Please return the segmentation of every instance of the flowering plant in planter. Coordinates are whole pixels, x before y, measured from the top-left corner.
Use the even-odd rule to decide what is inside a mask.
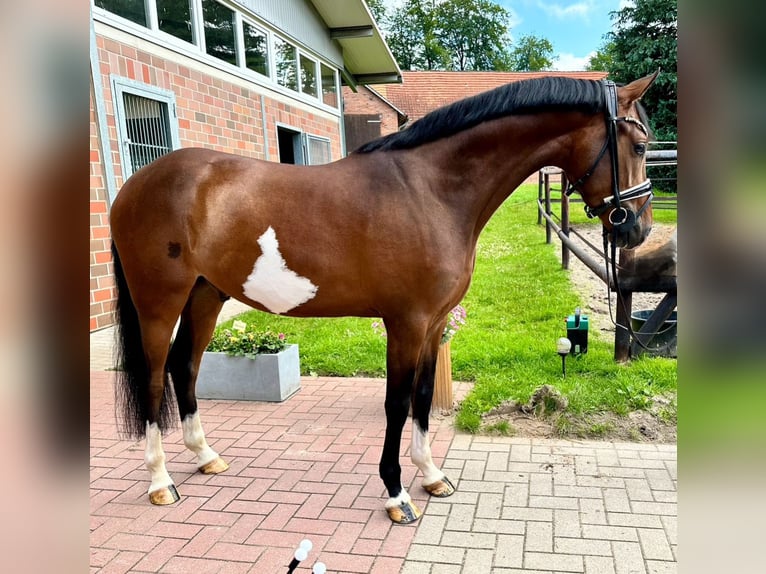
[[[462,305],[456,305],[448,314],[447,319],[447,323],[442,334],[441,344],[449,342],[454,336],[466,323],[467,312]],[[372,327],[374,331],[384,338],[387,336],[385,327],[382,320],[376,320],[372,322]]]
[[[288,345],[284,333],[275,333],[269,330],[260,331],[242,321],[234,321],[231,329],[216,329],[206,350],[210,352],[222,352],[228,355],[252,358],[260,354],[275,354],[284,350]]]

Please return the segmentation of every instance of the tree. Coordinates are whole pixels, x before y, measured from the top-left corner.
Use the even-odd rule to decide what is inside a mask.
[[[435,0],[406,0],[403,4],[395,10],[389,21],[388,32],[386,36],[387,42],[400,67],[406,70],[414,70],[423,69],[428,70],[445,69],[448,61],[446,51],[439,41],[436,35]]]
[[[552,69],[553,64],[553,53],[554,49],[552,43],[545,38],[529,35],[525,35],[520,38],[516,46],[511,50],[510,54],[511,70],[516,71],[540,71]]]
[[[648,113],[656,138],[660,140],[676,140],[677,130],[677,0],[635,0],[634,4],[612,13],[613,28],[606,38],[612,44],[608,51],[612,59],[609,69],[610,78],[617,82],[627,82],[660,70],[657,80],[641,100]]]
[[[384,0],[365,0],[379,28],[385,27],[386,25],[388,14],[387,15],[386,5]]]
[[[449,57],[449,68],[455,70],[495,70],[507,61],[505,54],[509,29],[508,23],[510,16],[509,11],[489,0],[447,0],[437,5],[435,12],[438,23],[438,38],[446,50]]]
[[[613,58],[612,51],[614,50],[614,46],[613,42],[607,42],[609,41],[603,43],[594,55],[590,59],[585,68],[588,71],[601,71],[608,72],[612,70],[613,66]]]
[[[508,54],[505,48],[508,40],[510,14],[503,8],[490,0],[405,0],[402,5],[395,9],[389,19],[386,39],[401,68],[408,70],[424,69],[429,70],[447,69],[456,70],[508,70]]]

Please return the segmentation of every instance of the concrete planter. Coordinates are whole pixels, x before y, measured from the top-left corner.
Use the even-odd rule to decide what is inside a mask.
[[[300,365],[298,345],[294,344],[279,353],[257,355],[255,359],[231,356],[220,352],[204,352],[196,385],[197,398],[214,399],[243,400],[282,402],[300,389]]]

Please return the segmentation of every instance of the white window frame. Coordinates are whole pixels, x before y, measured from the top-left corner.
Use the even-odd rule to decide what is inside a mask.
[[[112,90],[112,94],[117,131],[118,145],[122,169],[123,183],[133,174],[131,157],[128,145],[130,142],[128,136],[126,111],[125,111],[123,94],[127,93],[133,95],[157,101],[166,106],[172,151],[181,148],[175,97],[174,92],[119,76],[111,75],[110,79]]]
[[[311,156],[311,148],[309,144],[310,140],[323,142],[328,145],[329,159],[327,163],[332,162],[332,140],[327,137],[315,135],[303,132],[301,138],[304,150],[304,157],[306,161],[306,165],[322,165],[313,163]]]
[[[259,19],[248,11],[244,5],[228,0],[215,0],[235,13],[235,42],[237,53],[237,66],[207,54],[204,35],[204,17],[202,7],[202,0],[191,0],[190,5],[191,9],[193,42],[191,43],[159,30],[157,9],[155,0],[145,0],[148,26],[140,25],[105,9],[98,7],[91,1],[94,18],[136,36],[195,59],[210,66],[289,96],[338,116],[342,115],[338,67],[275,29],[272,25]],[[247,22],[266,33],[269,68],[269,76],[265,76],[246,67],[244,51],[243,22]],[[298,90],[293,90],[277,83],[275,60],[274,41],[276,37],[296,47],[298,74]],[[302,90],[300,75],[300,58],[302,54],[314,61],[318,86],[318,92],[316,97],[306,94]],[[336,86],[336,105],[332,106],[325,103],[321,91],[321,63],[333,70]]]

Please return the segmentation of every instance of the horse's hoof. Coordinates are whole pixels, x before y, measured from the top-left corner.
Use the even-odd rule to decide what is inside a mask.
[[[451,496],[456,491],[455,487],[445,475],[441,480],[429,485],[423,485],[423,488],[432,496],[441,498]]]
[[[396,524],[409,524],[419,519],[422,513],[412,501],[408,501],[398,506],[386,509],[390,519]]]
[[[204,474],[217,474],[225,471],[230,467],[222,458],[218,457],[212,461],[198,468]]]
[[[149,493],[150,502],[155,505],[170,505],[180,500],[180,496],[176,488],[172,483],[168,487],[164,487]]]

